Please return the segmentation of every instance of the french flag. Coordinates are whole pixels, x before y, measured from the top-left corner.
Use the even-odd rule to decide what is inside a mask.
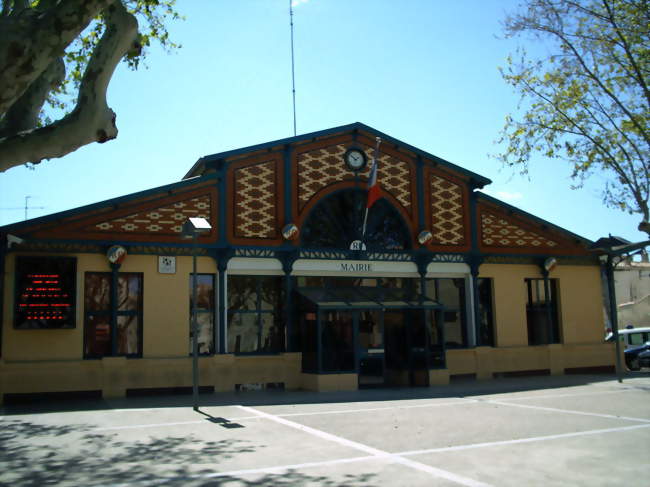
[[[368,184],[367,206],[365,207],[368,209],[372,207],[374,203],[378,200],[380,196],[379,185],[377,181],[378,159],[377,155],[380,139],[378,138],[377,144],[372,162],[372,166],[370,172]]]

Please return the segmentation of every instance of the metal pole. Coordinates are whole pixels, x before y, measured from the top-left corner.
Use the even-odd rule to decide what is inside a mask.
[[[292,85],[293,111],[293,123],[294,137],[297,133],[296,124],[296,103],[295,76],[295,68],[294,45],[294,34],[293,11],[293,0],[289,0],[290,12],[290,22],[291,44],[291,63]]]
[[[197,233],[194,229],[193,236],[193,253],[192,306],[192,354],[193,390],[193,409],[197,412],[199,408],[198,403],[198,329],[196,317],[197,295],[197,257],[196,253],[197,237]]]
[[[612,255],[608,255],[607,262],[607,275],[610,306],[610,318],[612,327],[612,331],[615,343],[616,359],[615,366],[617,379],[619,383],[622,383],[622,366],[620,358],[620,345],[618,329],[617,307],[616,304],[615,287],[613,267],[613,260]]]

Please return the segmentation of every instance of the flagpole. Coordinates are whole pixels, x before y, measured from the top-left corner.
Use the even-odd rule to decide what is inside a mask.
[[[375,172],[375,184],[377,184],[376,179],[376,169],[375,167],[377,163],[379,154],[379,146],[381,142],[381,138],[376,136],[376,142],[373,159],[372,163],[373,165],[371,168],[370,174],[372,175],[373,169]],[[369,208],[368,204],[366,207],[363,224],[362,231],[362,242],[365,237]]]

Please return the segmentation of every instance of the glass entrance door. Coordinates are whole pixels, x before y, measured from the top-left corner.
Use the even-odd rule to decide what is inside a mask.
[[[359,387],[376,387],[385,385],[385,357],[383,319],[383,312],[380,310],[361,310],[354,313],[355,317],[358,322],[358,358],[359,362],[358,367]]]

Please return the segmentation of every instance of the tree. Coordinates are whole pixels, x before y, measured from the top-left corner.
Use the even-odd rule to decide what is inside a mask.
[[[123,59],[135,70],[152,40],[157,40],[166,50],[177,47],[168,37],[165,20],[181,18],[174,9],[175,0],[0,0],[0,172],[22,164],[37,164],[44,159],[61,157],[91,142],[102,143],[117,137],[116,113],[107,105],[106,91],[117,64]],[[144,23],[144,32],[139,32],[138,20]],[[52,121],[56,113],[63,115]]]
[[[505,80],[521,94],[520,117],[507,116],[499,141],[507,148],[498,156],[504,164],[526,173],[531,155],[537,153],[571,163],[574,187],[580,187],[587,177],[597,171],[607,175],[608,181],[603,190],[604,204],[641,216],[640,230],[650,234],[648,198],[650,190],[649,170],[650,140],[650,5],[648,0],[528,0],[519,10],[506,18],[503,28],[507,37],[531,36],[536,50],[546,51],[550,54],[532,57],[523,49],[508,57],[507,64],[501,71]]]

